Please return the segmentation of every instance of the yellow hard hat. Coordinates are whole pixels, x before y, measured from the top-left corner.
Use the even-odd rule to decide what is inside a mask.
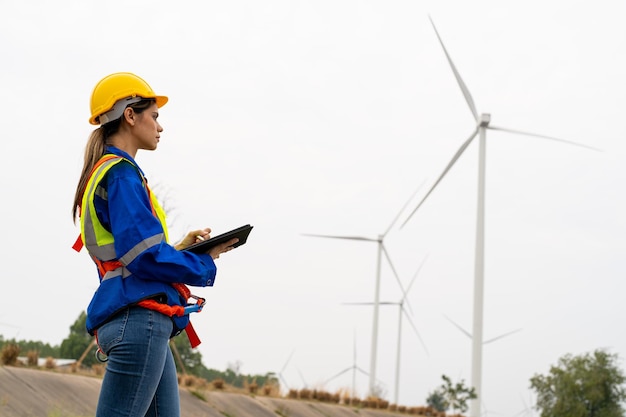
[[[128,72],[120,72],[111,74],[103,78],[95,87],[92,93],[90,102],[91,114],[89,123],[93,125],[103,124],[115,120],[121,116],[124,110],[128,105],[139,101],[142,99],[154,99],[158,107],[161,107],[167,103],[169,97],[163,96],[157,96],[147,82],[138,76]]]

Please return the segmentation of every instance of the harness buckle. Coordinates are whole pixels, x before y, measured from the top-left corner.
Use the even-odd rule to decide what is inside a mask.
[[[185,310],[185,314],[189,314],[193,312],[201,312],[204,306],[206,300],[203,298],[190,294],[189,298],[193,298],[193,299],[197,300],[196,304],[189,305],[185,307],[184,312]]]

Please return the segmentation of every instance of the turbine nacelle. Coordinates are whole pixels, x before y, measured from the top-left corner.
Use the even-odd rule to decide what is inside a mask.
[[[478,127],[488,128],[491,118],[490,114],[488,113],[482,113],[480,116],[479,120],[478,118]]]

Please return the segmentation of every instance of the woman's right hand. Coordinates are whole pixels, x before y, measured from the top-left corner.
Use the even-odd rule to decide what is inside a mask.
[[[209,239],[211,230],[209,227],[204,229],[194,230],[189,232],[181,241],[174,246],[178,250],[182,250],[191,245],[205,240]]]

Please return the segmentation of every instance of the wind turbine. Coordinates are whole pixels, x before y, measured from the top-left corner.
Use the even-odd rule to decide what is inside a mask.
[[[285,386],[285,387],[289,392],[289,387],[282,373],[284,371],[292,357],[295,352],[295,348],[291,353],[283,366],[280,371],[276,374]]]
[[[524,406],[524,409],[517,413],[514,417],[532,417],[535,415],[532,404],[534,402],[531,396],[529,394],[529,401],[531,405],[530,406],[520,394],[520,396],[521,400]]]
[[[561,142],[594,150],[598,149],[571,141],[549,136],[494,126],[490,124],[491,118],[489,113],[478,113],[472,97],[451,58],[437,30],[433,20],[428,16],[453,73],[471,112],[476,122],[476,126],[474,130],[457,151],[442,173],[401,226],[403,227],[420,207],[468,147],[477,135],[479,139],[478,184],[477,209],[477,223],[476,228],[474,298],[472,353],[472,385],[476,390],[479,399],[471,401],[470,417],[480,417],[480,407],[482,372],[483,318],[484,266],[484,237],[485,181],[486,133],[487,129],[541,138]]]
[[[371,355],[369,389],[370,396],[375,393],[376,371],[377,348],[378,334],[379,302],[380,287],[381,265],[382,256],[384,255],[388,262],[401,289],[402,285],[394,266],[384,245],[385,238],[413,198],[421,188],[422,184],[420,185],[398,213],[384,233],[375,238],[356,236],[325,235],[315,234],[302,234],[306,236],[339,239],[362,241],[376,242],[378,246],[374,303],[373,324],[371,348]]]
[[[356,370],[369,377],[369,374],[358,366],[357,363],[356,335],[356,330],[353,339],[353,365],[343,370],[336,374],[332,377],[325,381],[325,385],[342,375],[349,371],[352,371],[352,388],[351,397],[356,396]]]
[[[379,305],[397,305],[399,308],[398,331],[396,366],[394,394],[394,400],[395,404],[398,404],[399,392],[399,379],[400,369],[401,347],[402,323],[404,314],[416,334],[426,353],[428,354],[428,350],[419,332],[404,307],[405,300],[408,304],[407,296],[425,261],[425,258],[415,273],[408,287],[403,291],[402,298],[397,302],[380,302]],[[344,303],[351,305],[371,305],[372,303],[363,302],[361,303]]]

